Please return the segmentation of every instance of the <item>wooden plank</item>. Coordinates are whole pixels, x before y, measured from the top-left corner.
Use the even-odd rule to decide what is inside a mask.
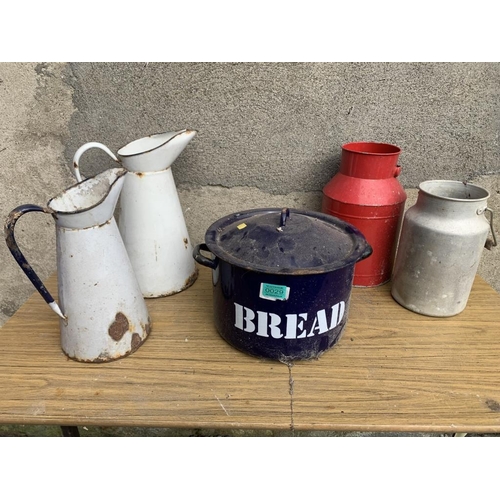
[[[453,318],[437,319],[415,314],[401,307],[391,298],[389,285],[368,289],[354,288],[347,327],[339,344],[317,360],[296,362],[290,367],[275,361],[257,359],[235,350],[220,338],[213,325],[210,271],[202,267],[199,279],[191,288],[174,296],[146,301],[154,324],[151,336],[137,352],[124,359],[100,365],[78,363],[66,358],[59,348],[58,319],[37,294],[33,295],[0,331],[0,422],[28,424],[148,426],[190,428],[231,428],[329,430],[436,432],[500,432],[500,296],[477,276],[466,311]],[[57,290],[54,276],[47,284],[51,290]]]
[[[2,328],[0,338],[0,423],[79,425],[101,425],[177,427],[287,429],[290,425],[290,397],[288,391],[288,368],[283,364],[251,357],[234,349],[221,339],[213,326],[213,314],[211,296],[211,279],[208,272],[201,272],[198,281],[187,290],[174,296],[147,300],[154,330],[144,344],[131,356],[105,364],[86,364],[67,359],[60,349],[57,317],[36,292]],[[56,291],[55,277],[46,283],[51,291]]]
[[[466,310],[459,315],[449,318],[432,318],[411,312],[398,305],[390,295],[390,284],[372,290],[359,288],[354,291],[348,325],[338,346],[328,352],[318,361],[297,363],[293,368],[294,386],[293,419],[296,429],[324,429],[374,431],[473,432],[500,432],[500,296],[477,276]]]

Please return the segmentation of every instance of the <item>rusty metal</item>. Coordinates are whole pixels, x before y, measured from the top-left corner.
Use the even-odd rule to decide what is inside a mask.
[[[187,278],[184,284],[184,285],[180,291],[182,291],[188,288],[194,284],[197,279],[199,272],[200,271],[196,268],[193,274]]]
[[[108,330],[109,335],[113,340],[117,341],[121,340],[127,331],[129,331],[129,322],[126,316],[122,313],[118,312],[115,317],[114,322],[110,326]]]
[[[165,297],[174,295],[185,290],[194,284],[198,278],[199,272],[198,268],[195,268],[195,270],[185,281],[180,289],[164,294],[158,297]]]
[[[151,332],[152,328],[151,325],[151,321],[149,317],[148,319],[148,323],[144,325],[142,325],[144,330],[145,330],[147,337]]]
[[[142,345],[143,341],[138,333],[133,333],[131,341],[131,350],[132,352],[136,350]]]

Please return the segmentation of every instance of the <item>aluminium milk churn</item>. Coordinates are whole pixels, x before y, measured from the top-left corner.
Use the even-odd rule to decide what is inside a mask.
[[[339,172],[324,186],[323,193],[322,211],[348,222],[361,231],[373,249],[373,255],[355,265],[353,286],[370,287],[380,285],[388,281],[391,277],[399,231],[403,217],[407,195],[397,178],[402,170],[397,161],[401,151],[399,147],[390,144],[371,142],[354,142],[343,145]]]
[[[392,280],[391,294],[396,301],[407,309],[424,315],[438,317],[453,316],[463,311],[466,306],[480,260],[483,247],[496,246],[496,240],[492,224],[492,211],[487,207],[488,191],[481,187],[454,180],[429,180],[420,184],[416,204],[407,211],[404,218]],[[490,228],[494,239],[486,241]],[[490,217],[486,219],[486,211]]]
[[[79,165],[81,155],[90,148],[98,148],[103,150],[128,171],[126,175],[120,199],[120,211],[118,226],[144,297],[149,298],[171,295],[180,292],[193,284],[196,280],[198,273],[192,253],[192,247],[172,172],[171,166],[187,145],[197,135],[195,130],[184,129],[179,131],[156,134],[132,141],[118,150],[116,155],[104,145],[98,142],[92,142],[82,145],[75,153],[73,163],[78,181],[82,180]]]
[[[122,168],[113,168],[72,186],[50,200],[46,207],[28,204],[19,206],[10,212],[5,225],[5,236],[8,247],[18,264],[50,307],[60,318],[60,330],[61,348],[69,358],[84,362],[102,362],[115,360],[130,354],[139,348],[150,333],[151,324],[147,308],[114,218],[113,214],[127,171]],[[42,212],[52,215],[56,228],[58,295],[59,305],[53,298],[27,261],[16,243],[14,229],[19,218],[29,212]]]

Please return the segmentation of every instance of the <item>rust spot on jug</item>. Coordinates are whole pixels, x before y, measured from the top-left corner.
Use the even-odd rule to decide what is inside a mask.
[[[142,331],[146,333],[145,334],[144,341],[151,332],[151,322],[150,318],[148,318],[148,322],[146,324],[142,323],[141,324]]]
[[[188,247],[188,240],[189,239],[185,238],[183,240],[185,248],[187,249]]]
[[[144,177],[145,175],[145,173],[141,172],[134,172],[134,174],[140,178]]]
[[[131,350],[134,351],[138,349],[143,342],[143,341],[138,333],[133,333],[131,341]]]
[[[497,401],[490,399],[488,400],[486,400],[486,404],[489,408],[491,410],[495,412],[500,412],[500,403],[497,402]]]
[[[111,354],[106,350],[100,353],[97,357],[93,358],[84,358],[68,354],[63,350],[64,354],[67,356],[67,360],[71,362],[71,360],[83,363],[102,364],[107,363],[124,358],[128,356],[134,352],[146,339],[142,339],[135,349],[132,348],[126,352],[120,353]],[[137,333],[133,335],[138,335]]]
[[[67,353],[65,353],[69,361],[70,360],[71,360],[84,363],[105,363],[111,361],[115,360],[114,359],[110,357],[108,351],[101,353],[95,358],[84,358],[76,356],[70,355]]]
[[[186,289],[190,287],[196,281],[199,272],[197,268],[196,268],[194,273],[188,278],[187,278],[181,291]]]
[[[109,220],[95,227],[100,228],[101,228],[107,225],[110,225],[113,218],[110,218]],[[73,229],[70,231],[82,231],[79,229],[73,230]]]
[[[126,316],[122,312],[118,312],[115,317],[115,321],[109,326],[108,332],[111,338],[116,341],[119,341],[129,329],[129,322]]]
[[[12,254],[19,252],[19,249],[15,240],[14,235],[14,228],[18,220],[24,213],[22,210],[13,210],[9,215],[5,225],[4,232],[6,240],[7,245]]]

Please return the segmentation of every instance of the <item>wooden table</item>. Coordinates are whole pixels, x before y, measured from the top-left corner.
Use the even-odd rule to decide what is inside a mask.
[[[127,358],[104,364],[85,364],[70,360],[60,351],[58,319],[36,292],[0,330],[0,424],[33,424],[172,427],[181,428],[234,428],[284,430],[378,431],[383,432],[500,433],[500,296],[480,278],[476,278],[466,310],[455,318],[437,319],[415,314],[401,307],[391,298],[389,285],[368,289],[353,288],[347,326],[340,343],[317,360],[296,362],[291,367],[276,361],[258,359],[237,351],[220,338],[213,325],[211,280],[208,269],[202,267],[198,281],[190,288],[174,296],[146,301],[154,324],[152,334],[140,349]],[[56,291],[55,277],[47,282],[49,289]]]

